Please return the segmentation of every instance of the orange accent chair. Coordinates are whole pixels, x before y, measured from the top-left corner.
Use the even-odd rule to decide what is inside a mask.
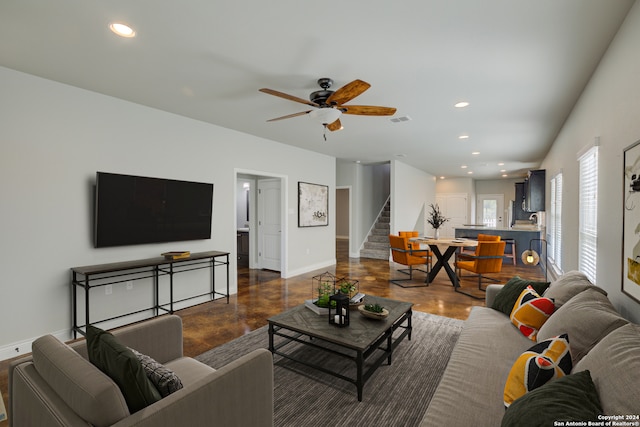
[[[409,275],[409,278],[403,279],[390,279],[390,282],[402,287],[419,287],[428,286],[428,273],[430,272],[432,260],[432,252],[421,249],[416,251],[413,247],[415,246],[408,241],[409,237],[403,237],[390,234],[389,239],[390,247],[392,258],[395,263],[401,264],[410,267],[407,269],[399,269],[398,271]],[[421,271],[427,273],[427,280],[425,285],[419,285],[407,286],[400,283],[412,280],[414,270]],[[418,268],[414,268],[414,266],[426,266],[427,270],[423,270]]]
[[[458,277],[461,277],[461,270],[469,271],[476,274],[478,278],[478,289],[485,291],[481,286],[482,278],[488,278],[483,274],[492,273],[497,273],[501,272],[506,241],[495,241],[479,240],[476,250],[474,255],[462,253],[457,254],[455,264]],[[474,295],[466,294],[470,296]]]
[[[479,234],[478,234],[476,238],[474,239],[478,241],[478,242],[483,241],[501,241],[501,236],[497,235]],[[461,253],[466,254],[473,255],[477,255],[476,253],[477,249],[477,245],[476,247],[463,247]]]

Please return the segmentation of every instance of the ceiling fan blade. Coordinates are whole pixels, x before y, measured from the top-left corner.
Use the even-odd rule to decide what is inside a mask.
[[[308,114],[313,110],[307,110],[309,111],[305,111],[291,114],[280,117],[267,120],[267,122],[269,122],[281,120],[295,117],[300,116],[307,114]]]
[[[353,105],[351,106],[343,105],[338,108],[345,114],[359,115],[382,116],[387,116],[395,114],[396,108],[389,107],[375,106],[369,106]]]
[[[343,129],[343,127],[341,124],[340,119],[336,119],[334,122],[327,125],[327,129],[328,129],[333,132],[333,131],[337,131]]]
[[[357,79],[335,91],[327,100],[327,104],[332,105],[337,105],[339,106],[351,100],[361,94],[368,89],[371,85],[368,83]]]
[[[269,94],[289,100],[296,102],[302,103],[310,106],[319,107],[319,105],[311,101],[307,100],[278,91],[266,88],[262,88],[258,91]]]

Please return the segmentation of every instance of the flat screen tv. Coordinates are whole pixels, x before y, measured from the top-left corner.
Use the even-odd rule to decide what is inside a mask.
[[[97,172],[96,179],[95,210],[95,247],[104,247],[204,239],[211,239],[213,184],[136,176],[101,172]]]

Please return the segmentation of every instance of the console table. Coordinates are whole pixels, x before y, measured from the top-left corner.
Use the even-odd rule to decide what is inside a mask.
[[[218,297],[225,297],[229,304],[229,252],[208,251],[206,252],[192,253],[189,257],[178,259],[167,259],[162,257],[71,268],[72,276],[71,285],[73,320],[72,330],[75,339],[78,333],[85,335],[87,325],[100,323],[147,311],[153,310],[154,316],[158,316],[162,312],[174,313],[174,304],[191,299],[207,296],[214,300]],[[129,281],[145,279],[153,278],[154,302],[153,306],[107,318],[92,321],[90,317],[90,308],[91,290],[109,285],[124,284]],[[174,301],[174,285],[173,278],[174,274],[199,269],[211,269],[211,287],[208,292]],[[215,291],[215,267],[226,266],[226,292]],[[169,276],[169,301],[161,303],[159,297],[159,280],[160,276]],[[84,296],[85,324],[78,324],[78,294],[79,290],[84,290]]]

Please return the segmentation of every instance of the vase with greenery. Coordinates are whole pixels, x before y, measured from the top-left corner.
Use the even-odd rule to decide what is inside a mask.
[[[427,222],[433,227],[434,231],[435,238],[438,239],[439,237],[439,229],[445,222],[450,220],[444,216],[439,208],[438,204],[430,204],[431,210],[427,219]]]

